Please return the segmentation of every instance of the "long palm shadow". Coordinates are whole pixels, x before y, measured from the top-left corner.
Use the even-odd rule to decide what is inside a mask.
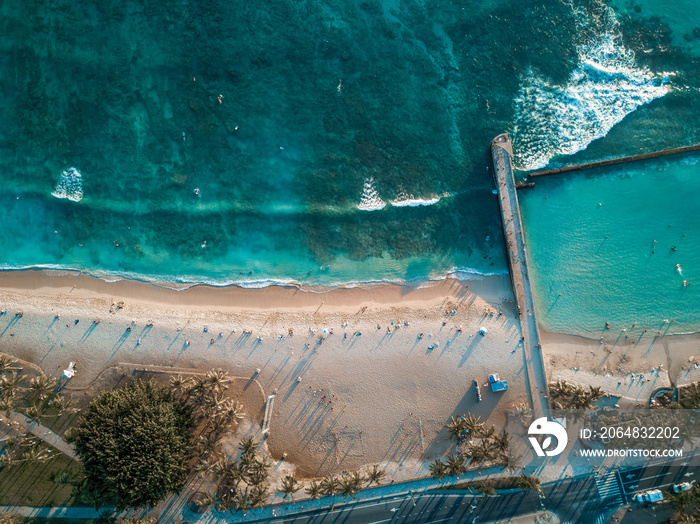
[[[269,387],[274,381],[280,373],[282,369],[289,361],[291,357],[290,355],[287,355],[284,360],[280,363],[275,371],[269,379],[267,380],[266,387]]]
[[[182,331],[178,331],[176,335],[166,350],[167,351],[169,351],[175,343],[180,336],[184,331],[184,328]]]
[[[86,331],[80,339],[79,342],[82,343],[86,341],[89,336],[90,336],[97,326],[97,323],[93,322],[87,329]]]
[[[152,325],[147,325],[146,327],[145,325],[141,332],[138,336],[139,339],[143,339],[150,331],[153,327]]]
[[[285,401],[288,400],[291,395],[295,390],[298,387],[299,383],[298,381],[294,380],[291,385],[283,400]]]
[[[0,339],[4,335],[6,331],[16,324],[19,320],[20,316],[16,316],[12,318],[4,330],[0,334]]]
[[[129,330],[124,330],[126,331],[122,334],[113,348],[113,352],[109,358],[108,361],[112,359],[116,353],[126,341],[129,337],[131,335],[131,331]]]
[[[44,335],[49,332],[54,325],[59,319],[55,316],[54,317],[52,321],[44,332]]]
[[[470,345],[466,349],[459,364],[458,363],[458,368],[461,368],[465,364],[469,357],[473,352],[475,348],[478,344],[480,340],[480,336],[475,335]]]

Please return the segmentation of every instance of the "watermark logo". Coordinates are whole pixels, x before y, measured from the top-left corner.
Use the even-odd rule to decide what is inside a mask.
[[[528,430],[529,439],[536,453],[539,457],[550,456],[555,456],[561,454],[567,446],[568,440],[568,436],[565,427],[558,422],[548,421],[546,417],[542,417],[535,420],[530,426]],[[552,436],[556,437],[556,447],[553,449],[548,449],[552,444]],[[540,446],[537,436],[547,435]]]

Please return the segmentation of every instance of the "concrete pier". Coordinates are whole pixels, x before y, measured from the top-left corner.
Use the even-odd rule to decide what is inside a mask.
[[[530,402],[536,417],[549,415],[549,404],[547,398],[547,386],[540,340],[530,282],[522,224],[512,166],[512,144],[507,134],[501,134],[491,141],[491,150],[494,167],[494,176],[499,199],[511,279],[520,318],[527,380]]]
[[[669,149],[653,152],[640,154],[583,164],[572,165],[558,168],[528,173],[527,177],[551,176],[568,172],[595,168],[656,158],[664,156],[674,155],[692,152],[700,150],[700,144],[695,145]],[[528,185],[523,187],[532,187]]]

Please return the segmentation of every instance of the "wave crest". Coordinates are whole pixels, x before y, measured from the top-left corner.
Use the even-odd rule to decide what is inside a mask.
[[[606,135],[610,129],[638,107],[664,95],[668,92],[667,75],[656,75],[636,65],[634,53],[623,46],[619,24],[612,9],[606,6],[602,18],[597,19],[601,26],[588,33],[596,34],[585,44],[578,47],[579,64],[564,85],[553,85],[546,79],[530,70],[523,75],[519,92],[514,101],[515,113],[514,145],[516,149],[514,163],[518,169],[531,170],[546,166],[551,158],[557,155],[569,155],[584,149],[593,141]],[[593,22],[577,11],[578,28],[580,32]]]
[[[364,211],[370,211],[381,210],[387,205],[379,196],[374,186],[374,179],[370,177],[364,180],[363,190],[361,198],[361,202],[357,205],[357,208]]]
[[[66,198],[72,201],[78,202],[83,198],[82,177],[79,171],[75,167],[70,167],[63,171],[56,185],[52,195],[57,198]]]

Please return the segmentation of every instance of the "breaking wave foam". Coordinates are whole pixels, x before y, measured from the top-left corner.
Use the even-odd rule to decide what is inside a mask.
[[[372,177],[365,179],[361,201],[357,206],[358,209],[366,211],[374,211],[384,209],[387,204],[379,196],[374,186],[374,180]],[[435,204],[440,201],[441,197],[437,196],[430,198],[416,198],[402,189],[399,192],[396,199],[390,201],[391,206],[396,207],[406,207],[429,206]],[[442,196],[449,196],[447,193]]]
[[[404,191],[400,191],[395,200],[390,201],[390,204],[395,207],[406,207],[427,206],[432,205],[436,203],[440,200],[440,197],[436,197],[428,199],[415,198],[412,194],[409,194]]]
[[[370,177],[364,180],[363,191],[361,198],[361,202],[356,206],[359,210],[370,211],[381,210],[387,205],[379,196],[374,186],[374,179]]]
[[[579,64],[564,85],[553,85],[545,78],[530,70],[522,77],[520,90],[514,101],[515,109],[515,123],[514,138],[516,167],[525,171],[544,167],[555,155],[569,155],[584,149],[594,140],[605,136],[610,129],[638,107],[664,95],[668,92],[667,75],[659,76],[636,66],[633,52],[623,46],[619,24],[612,9],[606,7],[601,25],[592,40],[578,48]],[[591,23],[583,14],[577,13],[579,29]]]
[[[82,177],[79,171],[75,167],[71,167],[63,171],[56,185],[52,195],[57,198],[66,198],[72,201],[78,202],[83,198]]]

